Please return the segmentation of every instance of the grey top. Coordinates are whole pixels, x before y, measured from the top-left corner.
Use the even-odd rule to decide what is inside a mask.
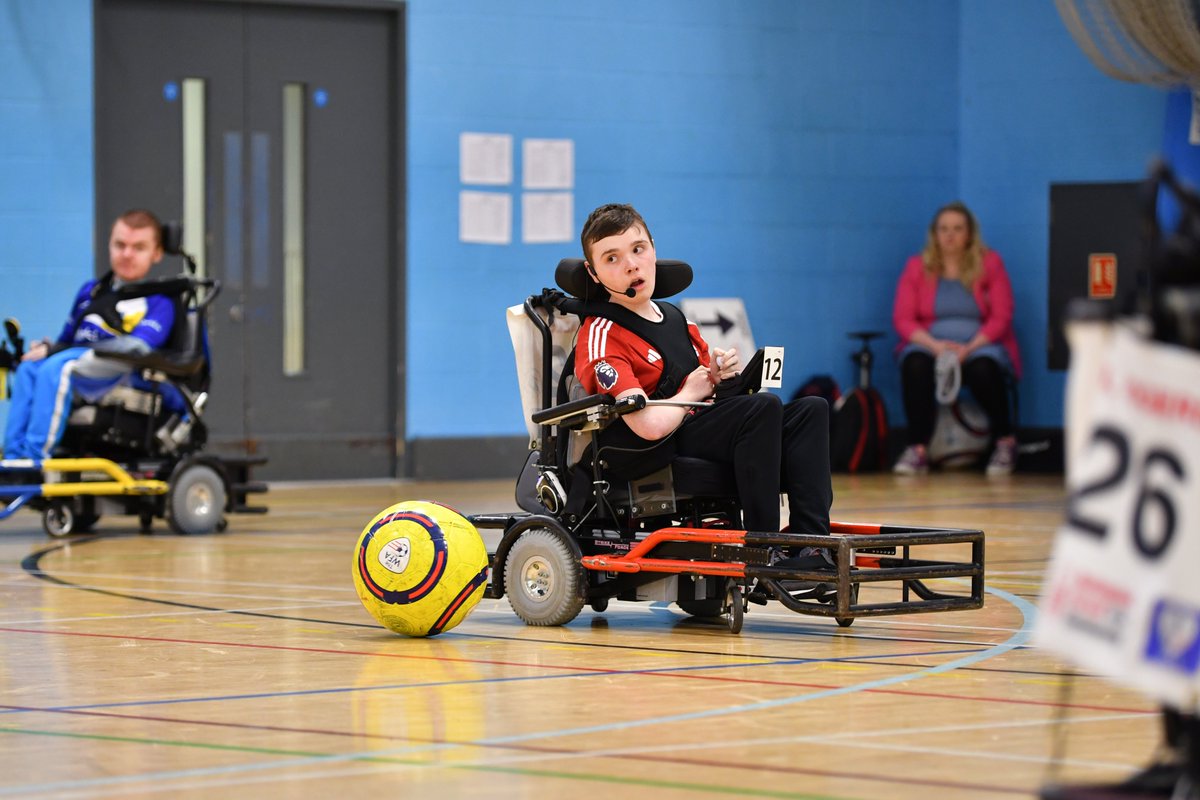
[[[972,293],[957,279],[940,278],[938,285],[934,308],[935,320],[929,327],[929,333],[936,339],[965,343],[969,342],[980,329],[981,312]],[[1007,352],[1001,344],[992,342],[975,350],[966,361],[981,357],[993,358],[1007,371],[1011,373],[1012,369]],[[931,353],[930,349],[910,342],[899,354],[900,361],[911,352],[917,351]]]

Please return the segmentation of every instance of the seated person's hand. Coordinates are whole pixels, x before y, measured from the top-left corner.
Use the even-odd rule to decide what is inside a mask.
[[[932,339],[929,346],[932,353],[935,358],[946,352],[950,352],[959,357],[960,362],[965,357],[962,352],[964,345],[953,341],[948,340]]]
[[[738,375],[740,362],[736,348],[725,350],[714,348],[711,353],[710,366],[711,381],[714,385]]]
[[[679,391],[676,395],[676,399],[683,401],[698,402],[708,399],[713,394],[713,385],[712,374],[709,368],[699,366],[688,375]]]
[[[49,344],[45,339],[32,343],[22,357],[23,362],[27,361],[31,362],[43,359],[49,354]]]

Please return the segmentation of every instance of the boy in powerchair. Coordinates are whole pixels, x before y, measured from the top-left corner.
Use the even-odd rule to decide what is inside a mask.
[[[801,397],[784,405],[776,395],[763,392],[727,395],[706,406],[651,405],[621,417],[601,432],[595,446],[613,476],[632,481],[664,467],[682,455],[730,465],[746,531],[780,531],[780,492],[786,493],[789,503],[788,530],[796,533],[829,534],[832,494],[829,453],[829,411],[827,401],[818,397]],[[587,297],[602,301],[591,304],[579,332],[574,371],[585,392],[610,394],[618,400],[635,395],[693,403],[711,401],[719,385],[738,376],[739,354],[734,350],[710,349],[697,328],[673,305],[652,299],[656,282],[656,251],[647,223],[631,205],[609,204],[594,209],[583,226],[581,240],[586,270],[592,282]],[[778,565],[813,570],[835,568],[827,548],[806,548],[800,552],[782,553]],[[828,584],[784,582],[792,596],[822,596],[831,592]]]
[[[129,365],[102,357],[105,352],[141,355],[163,347],[169,336],[175,315],[173,300],[162,295],[122,298],[113,292],[118,289],[142,281],[163,257],[162,226],[157,217],[149,211],[134,209],[121,214],[114,222],[109,239],[110,272],[101,278],[86,281],[77,294],[66,322],[56,342],[42,340],[30,346],[16,372],[3,443],[3,459],[48,459],[64,432],[74,393],[92,402],[128,378],[133,369]]]

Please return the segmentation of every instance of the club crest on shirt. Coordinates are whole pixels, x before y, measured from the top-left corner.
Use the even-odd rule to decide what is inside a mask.
[[[604,360],[596,362],[594,368],[598,383],[601,388],[605,390],[611,390],[615,385],[618,379],[618,375],[617,370]]]
[[[661,360],[661,355],[651,348],[647,353],[647,358],[648,362],[652,364],[657,362]]]

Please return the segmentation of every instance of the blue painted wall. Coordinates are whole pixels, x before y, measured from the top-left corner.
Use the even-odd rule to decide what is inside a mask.
[[[92,29],[90,0],[3,0],[0,4],[0,317],[17,317],[29,337],[57,336],[75,290],[93,271]],[[6,415],[7,403],[0,401],[0,425]]]
[[[575,229],[594,205],[615,200],[637,204],[651,225],[662,256],[689,259],[698,272],[691,296],[742,296],[758,342],[787,346],[788,394],[812,372],[832,372],[845,386],[854,378],[845,331],[865,328],[889,329],[875,374],[896,420],[901,418],[897,374],[889,358],[891,293],[903,259],[920,246],[925,225],[936,206],[959,196],[977,209],[988,241],[1003,254],[1013,275],[1019,309],[1018,332],[1030,370],[1021,390],[1023,423],[1060,425],[1063,380],[1044,369],[1047,202],[1050,181],[1135,180],[1161,144],[1165,93],[1110,80],[1089,64],[1045,0],[910,0],[664,0],[584,5],[543,0],[409,0],[408,5],[408,306],[407,421],[409,437],[523,434],[503,308],[548,283],[558,258],[576,255],[577,244],[520,244],[520,141],[526,137],[575,140]],[[19,313],[33,334],[54,332],[71,289],[92,269],[91,5],[89,0],[4,0],[0,10],[0,221],[0,314]],[[458,242],[459,133],[511,133],[516,149],[512,245],[494,246]]]
[[[465,322],[449,340],[458,357],[416,346],[410,353],[409,434],[419,436],[520,433],[515,381],[499,308],[546,284],[558,257],[575,255],[575,245],[465,245],[456,240],[457,134],[468,129],[524,137],[572,138],[576,143],[576,228],[595,204],[616,200],[637,204],[653,229],[661,256],[688,259],[698,271],[691,296],[743,296],[757,341],[786,345],[789,393],[812,372],[831,372],[845,386],[855,381],[848,330],[884,328],[875,375],[895,421],[903,423],[890,320],[892,290],[905,256],[920,248],[930,215],[946,201],[961,197],[977,211],[987,240],[1004,256],[1012,274],[1018,307],[1017,331],[1028,367],[1020,391],[1024,425],[1061,425],[1062,375],[1045,369],[1048,197],[1050,182],[1138,179],[1161,144],[1165,96],[1160,90],[1116,82],[1098,72],[1074,44],[1052,5],[1039,0],[882,2],[628,2],[596,7],[524,1],[487,14],[487,3],[416,0],[410,3],[410,314],[414,331],[442,328],[440,306],[427,300],[469,285]]]
[[[1017,333],[1027,368],[1020,390],[1022,424],[1062,425],[1064,373],[1046,370],[1047,299],[1049,232],[1049,189],[1050,183],[1140,180],[1162,145],[1167,98],[1166,92],[1110,79],[1099,72],[1072,40],[1052,4],[1036,0],[1014,0],[1000,4],[977,0],[963,4],[959,175],[962,196],[980,217],[985,238],[1004,258],[1012,277],[1017,314]]]
[[[947,0],[895,3],[686,1],[594,5],[524,2],[487,15],[478,2],[414,2],[410,4],[410,312],[414,331],[437,328],[443,311],[428,299],[470,286],[464,309],[479,325],[462,325],[451,343],[461,358],[418,347],[410,350],[410,435],[425,436],[521,432],[520,412],[501,308],[548,284],[558,258],[577,255],[578,245],[467,245],[457,243],[458,133],[464,130],[507,133],[522,137],[570,138],[576,142],[576,230],[592,207],[608,201],[632,202],[651,225],[660,256],[689,260],[698,273],[691,296],[742,296],[758,343],[785,345],[790,391],[812,372],[833,372],[846,384],[852,379],[850,330],[889,325],[891,290],[903,253],[929,211],[956,192],[958,156],[958,3]],[[949,45],[933,49],[920,44],[926,36]],[[445,397],[475,398],[474,403],[446,403]]]

